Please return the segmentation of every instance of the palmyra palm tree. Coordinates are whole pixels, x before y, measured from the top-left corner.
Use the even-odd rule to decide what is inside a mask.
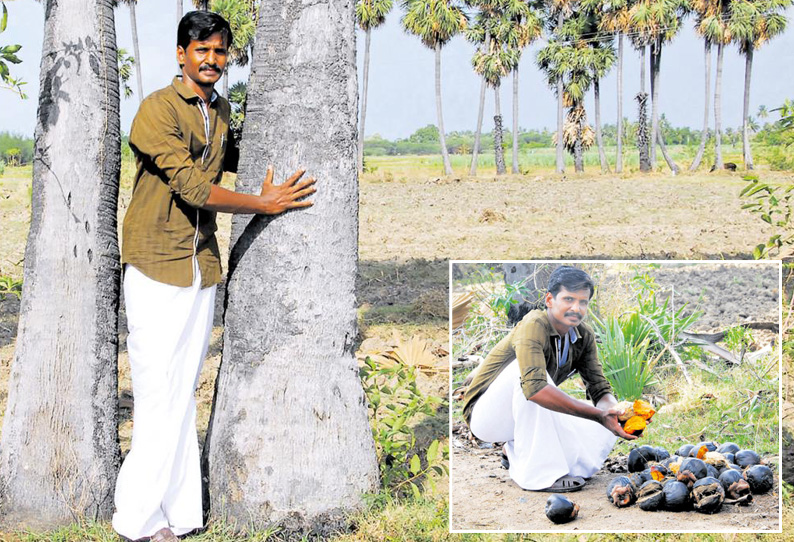
[[[749,137],[750,129],[749,123],[750,89],[753,58],[754,51],[768,41],[785,30],[787,21],[784,13],[792,4],[792,0],[734,0],[732,4],[731,15],[728,21],[729,30],[734,41],[738,44],[740,52],[745,56],[745,76],[744,83],[742,145],[745,168],[749,170],[753,169],[753,161]]]
[[[435,84],[437,117],[443,164],[445,175],[452,175],[453,171],[450,163],[448,150],[446,144],[443,122],[441,91],[441,49],[451,38],[465,29],[467,25],[467,19],[460,5],[454,0],[404,0],[403,5],[406,11],[402,19],[402,24],[406,31],[419,37],[424,45],[434,50],[435,54]]]
[[[363,84],[361,104],[359,138],[358,142],[357,165],[359,174],[363,173],[363,157],[365,130],[365,123],[367,108],[368,84],[371,36],[372,30],[380,26],[385,22],[386,16],[391,10],[393,6],[393,0],[356,0],[356,19],[360,28],[365,31],[365,46],[363,72]]]
[[[598,14],[600,31],[614,33],[617,37],[617,109],[616,160],[615,169],[617,173],[621,173],[623,168],[623,139],[624,135],[623,124],[623,40],[625,34],[631,32],[631,19],[630,10],[633,0],[584,0],[582,4]]]
[[[128,5],[130,11],[131,29],[133,45],[133,51],[139,102],[143,100],[144,95],[142,85],[141,62],[137,26],[136,10],[137,0],[119,0],[124,4]]]
[[[656,142],[658,142],[666,161],[675,175],[679,171],[677,166],[668,155],[659,128],[659,99],[660,73],[662,50],[664,43],[671,41],[680,28],[687,4],[685,0],[638,0],[630,9],[633,28],[642,42],[650,45],[651,88],[652,103],[651,126],[651,167],[655,169],[656,161]]]
[[[475,53],[472,62],[475,70],[495,92],[494,137],[495,159],[498,175],[506,173],[502,140],[503,134],[499,92],[502,78],[510,72],[517,69],[523,47],[539,34],[540,28],[539,21],[530,10],[527,4],[519,0],[501,0],[493,3],[491,10],[480,14],[476,24],[466,33],[470,40],[487,45]],[[517,98],[515,94],[517,90],[514,85],[513,171],[517,173]]]
[[[705,151],[709,128],[710,83],[711,65],[711,53],[712,43],[723,41],[724,29],[724,23],[721,16],[721,2],[717,0],[693,0],[692,9],[695,14],[695,30],[704,39],[705,53],[705,79],[704,118],[699,148],[689,168],[690,171],[695,171],[699,166]]]

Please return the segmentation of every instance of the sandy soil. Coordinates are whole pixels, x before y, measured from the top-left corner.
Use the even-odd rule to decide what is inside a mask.
[[[755,496],[753,504],[747,507],[725,506],[719,513],[707,516],[694,511],[673,513],[665,511],[645,512],[635,506],[619,509],[608,502],[605,488],[617,474],[601,471],[591,478],[581,491],[567,494],[569,498],[581,507],[577,520],[565,525],[555,525],[545,516],[544,509],[549,493],[525,491],[515,484],[500,464],[498,451],[493,449],[477,449],[466,446],[459,438],[453,437],[451,465],[451,530],[476,530],[587,531],[600,530],[612,532],[623,531],[653,531],[670,532],[676,530],[713,532],[718,530],[745,531],[777,530],[780,526],[778,509],[779,497],[776,486],[770,493]]]
[[[749,257],[753,246],[769,237],[772,230],[758,218],[743,210],[737,195],[746,184],[739,175],[726,173],[718,176],[687,175],[671,178],[660,174],[634,178],[610,176],[568,176],[509,177],[497,179],[399,179],[392,182],[378,182],[365,176],[361,191],[361,255],[368,260],[411,257],[468,259],[537,259],[571,257],[629,259],[650,258],[704,258],[715,259]]]

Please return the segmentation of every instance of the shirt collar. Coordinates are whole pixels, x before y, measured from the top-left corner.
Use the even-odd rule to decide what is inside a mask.
[[[176,91],[182,98],[186,100],[199,99],[199,96],[188,86],[183,82],[181,76],[178,75],[173,78],[172,85]],[[218,94],[213,88],[213,92],[210,98],[210,103],[214,102],[218,98]]]
[[[577,325],[569,329],[568,334],[569,339],[571,344],[575,343],[581,336]],[[543,310],[543,314],[550,332],[551,336],[559,336],[559,334],[552,324],[548,318],[548,314],[546,310]]]

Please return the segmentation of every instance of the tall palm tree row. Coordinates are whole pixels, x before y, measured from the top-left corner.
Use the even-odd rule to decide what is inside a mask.
[[[658,143],[668,165],[675,175],[679,169],[668,155],[659,128],[659,104],[661,61],[663,45],[671,41],[680,29],[682,21],[687,9],[687,0],[638,0],[631,8],[631,17],[634,30],[643,43],[647,43],[650,47],[651,94],[652,106],[651,115],[650,154],[651,168],[656,169],[656,144]]]
[[[739,50],[745,57],[745,71],[743,101],[743,114],[742,137],[743,159],[746,169],[753,170],[753,161],[749,137],[750,127],[749,118],[751,77],[754,51],[765,43],[785,30],[787,21],[784,13],[792,4],[792,0],[733,0],[730,16],[727,22],[732,39],[737,43]]]
[[[700,142],[697,152],[689,168],[690,171],[695,171],[701,163],[705,150],[709,129],[709,117],[712,44],[722,42],[724,33],[724,22],[721,16],[721,2],[717,0],[694,0],[692,4],[692,10],[695,15],[695,30],[704,40],[705,75],[704,116]]]
[[[455,0],[404,0],[403,5],[405,13],[402,19],[402,24],[406,31],[420,38],[423,44],[435,51],[435,84],[436,104],[439,136],[445,175],[452,175],[453,171],[450,162],[445,136],[443,121],[441,86],[441,49],[454,36],[465,30],[468,21],[460,3]]]
[[[474,69],[494,91],[495,102],[494,124],[494,145],[497,174],[501,175],[506,173],[502,141],[503,133],[499,91],[502,78],[517,68],[523,47],[540,32],[540,22],[526,3],[519,0],[500,0],[490,3],[478,16],[475,24],[468,29],[467,36],[476,43],[483,43],[485,46],[475,52],[472,61]],[[517,139],[514,137],[513,168],[517,173]],[[513,122],[517,122],[515,95]],[[514,126],[514,135],[518,132]]]
[[[363,83],[360,112],[360,125],[358,138],[357,165],[359,174],[363,173],[363,155],[367,106],[368,86],[370,58],[371,33],[373,29],[382,25],[386,21],[386,16],[391,10],[393,6],[393,0],[357,0],[355,12],[357,22],[360,28],[365,31],[365,44],[363,74]]]

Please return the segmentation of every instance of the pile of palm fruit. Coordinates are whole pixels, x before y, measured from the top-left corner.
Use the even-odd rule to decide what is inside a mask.
[[[766,493],[773,488],[773,474],[771,469],[762,463],[759,455],[754,450],[741,450],[737,444],[728,442],[719,446],[711,441],[694,445],[683,445],[672,457],[666,449],[646,445],[633,449],[628,455],[628,476],[619,476],[609,484],[606,492],[609,501],[618,507],[626,507],[636,503],[642,510],[651,511],[657,510],[680,511],[693,509],[702,513],[712,514],[718,512],[724,504],[749,505],[752,501],[752,495]]]

